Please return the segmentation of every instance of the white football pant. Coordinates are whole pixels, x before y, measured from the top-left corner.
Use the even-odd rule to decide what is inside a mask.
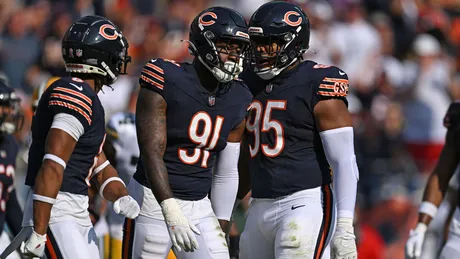
[[[52,208],[49,226],[47,233],[47,237],[45,253],[47,258],[66,259],[99,259],[100,257],[98,246],[98,240],[90,219],[88,209],[88,196],[82,195],[78,195],[65,192],[59,192],[55,203]],[[22,227],[33,227],[33,189],[29,191],[24,209],[24,213]]]
[[[460,211],[458,207],[457,207],[455,211],[454,215],[450,224],[449,231],[448,239],[441,252],[440,259],[445,259],[460,258]]]
[[[123,259],[165,259],[170,251],[172,244],[161,210],[161,208],[150,189],[145,187],[138,183],[135,179],[131,178],[128,188],[129,194],[139,203],[140,209],[140,215],[135,219],[125,219],[123,238]],[[186,252],[182,250],[181,252],[174,251],[177,259],[229,259],[229,253],[226,241],[225,236],[212,209],[210,200],[207,197],[198,201],[193,201],[177,200],[184,214],[200,231],[202,235],[195,235],[199,245],[199,249],[192,252]]]
[[[244,230],[240,238],[240,259],[253,259],[257,258],[270,259],[313,259],[330,258],[330,254],[324,252],[329,243],[335,228],[336,216],[336,209],[332,191],[329,185],[324,186],[297,192],[291,195],[282,197],[275,199],[252,199],[248,210],[248,214]]]

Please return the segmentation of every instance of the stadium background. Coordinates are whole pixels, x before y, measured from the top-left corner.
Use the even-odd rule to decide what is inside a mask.
[[[460,0],[297,0],[310,17],[312,25],[311,48],[305,57],[322,63],[337,65],[349,74],[350,82],[349,108],[353,115],[356,137],[356,150],[360,172],[356,227],[360,259],[403,258],[404,246],[410,229],[416,224],[418,206],[426,179],[433,167],[444,141],[443,117],[450,103],[460,96]],[[162,57],[179,61],[190,60],[186,45],[179,40],[188,38],[188,26],[196,14],[208,6],[215,5],[233,7],[248,18],[265,0],[44,0],[0,0],[0,73],[20,94],[26,121],[22,131],[17,136],[23,151],[18,158],[16,180],[21,206],[26,190],[23,185],[31,118],[31,98],[33,90],[52,76],[65,76],[60,46],[63,35],[70,24],[79,17],[91,14],[104,15],[120,26],[130,42],[129,54],[133,57],[128,76],[123,76],[113,85],[114,91],[107,88],[99,95],[106,109],[106,118],[118,111],[134,111],[137,92],[137,79],[144,63],[153,57]],[[235,216],[240,229],[244,225],[244,203]]]

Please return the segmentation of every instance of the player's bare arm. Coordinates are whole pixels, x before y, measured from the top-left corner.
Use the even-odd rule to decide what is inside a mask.
[[[135,200],[129,195],[123,180],[119,177],[117,172],[115,168],[111,165],[104,152],[102,152],[98,157],[97,165],[94,170],[93,175],[92,181],[96,186],[99,191],[100,196],[106,200],[113,202],[113,206],[115,213],[120,214],[128,218],[135,218],[139,214],[140,210],[139,206]]]
[[[329,99],[321,101],[315,106],[314,110],[315,118],[316,116],[317,127],[320,132],[323,131],[328,130],[345,127],[352,127],[352,120],[347,108],[345,104],[342,100],[334,99]]]
[[[128,195],[128,193],[124,183],[120,179],[116,170],[109,162],[104,152],[103,152],[98,156],[98,160],[92,181],[96,186],[96,187],[100,192],[102,186],[103,188],[101,193],[104,198],[109,201],[114,202],[120,198]],[[110,179],[117,179],[109,182],[106,181]]]
[[[408,258],[417,258],[421,255],[422,247],[426,231],[430,222],[436,214],[438,208],[442,202],[449,188],[449,182],[460,160],[459,149],[458,151],[456,140],[456,135],[454,131],[449,128],[446,135],[446,140],[436,166],[429,178],[425,189],[422,202],[420,206],[419,213],[418,223],[415,228],[410,232],[410,236],[406,244],[406,254]]]
[[[33,211],[34,215],[34,228],[35,232],[41,235],[46,234],[50,217],[51,210],[53,202],[57,196],[61,187],[65,165],[70,158],[71,155],[76,144],[76,140],[67,133],[62,130],[52,128],[49,133],[46,140],[45,153],[51,155],[49,159],[45,159],[37,176],[35,181],[34,190],[35,195]]]
[[[454,173],[457,166],[460,160],[460,156],[458,148],[456,147],[455,136],[454,132],[452,130],[448,130],[445,143],[437,164],[434,170],[429,178],[425,189],[423,198],[423,202],[427,202],[431,203],[435,206],[438,207],[441,203],[448,189],[450,179]],[[428,225],[432,219],[429,213],[419,212],[419,222],[423,223]]]
[[[221,152],[221,156],[217,164],[216,171],[213,178],[213,187],[211,197],[216,198],[211,200],[215,212],[222,230],[227,234],[230,229],[230,219],[233,209],[238,190],[238,161],[240,150],[240,143],[244,133],[246,121],[244,118],[243,121],[235,128],[231,131],[227,139],[227,147]]]
[[[138,99],[136,111],[136,123],[139,146],[142,159],[145,166],[146,175],[153,193],[159,203],[165,200],[173,197],[169,184],[167,170],[163,158],[167,142],[166,113],[167,105],[165,100],[160,94],[143,88],[141,88]]]

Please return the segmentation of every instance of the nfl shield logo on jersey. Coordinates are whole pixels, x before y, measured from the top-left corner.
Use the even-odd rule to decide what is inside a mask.
[[[265,91],[267,92],[265,93],[270,93],[271,92],[273,88],[273,84],[268,84],[266,87]]]
[[[215,104],[215,96],[209,96],[208,100],[209,106],[214,106]]]

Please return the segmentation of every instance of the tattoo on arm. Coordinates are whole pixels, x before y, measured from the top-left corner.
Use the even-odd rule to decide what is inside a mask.
[[[136,124],[138,140],[143,164],[145,169],[146,176],[148,180],[153,193],[159,203],[166,199],[173,197],[169,184],[168,173],[163,158],[167,142],[166,113],[167,105],[163,97],[158,93],[142,88],[139,94],[136,111]]]

